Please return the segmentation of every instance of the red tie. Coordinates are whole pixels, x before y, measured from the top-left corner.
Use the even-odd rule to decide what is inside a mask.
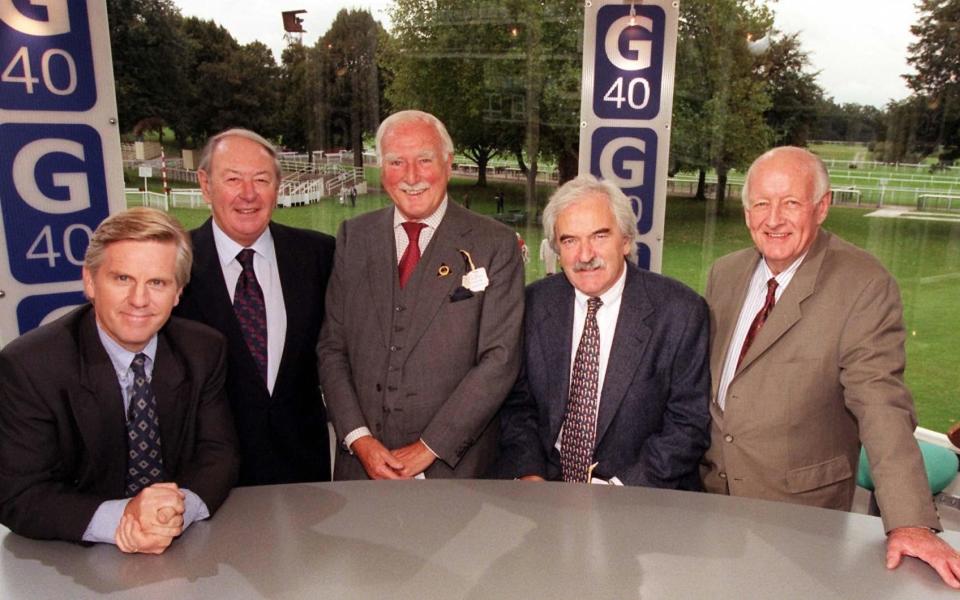
[[[774,278],[770,278],[767,283],[768,289],[764,305],[754,318],[749,328],[738,358],[737,368],[738,368],[757,334],[764,324],[773,308],[776,300],[775,293],[778,286],[778,281]]]
[[[424,223],[408,221],[401,223],[408,237],[409,243],[398,265],[399,279],[399,284],[402,289],[407,283],[421,257],[419,245],[419,239],[421,231],[426,225]]]

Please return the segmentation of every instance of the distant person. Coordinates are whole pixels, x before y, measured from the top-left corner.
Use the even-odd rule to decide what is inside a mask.
[[[702,298],[681,283],[636,267],[636,231],[629,199],[615,186],[586,174],[566,183],[554,193],[543,214],[544,234],[558,250],[565,276],[544,278],[527,287],[524,327],[524,359],[522,371],[500,413],[502,430],[497,475],[504,478],[604,483],[695,490],[702,489],[697,468],[709,441],[708,310]]]
[[[354,208],[356,207],[356,202],[358,193],[356,188],[354,185],[350,190],[350,197],[351,207]]]
[[[375,137],[383,185],[395,205],[345,221],[338,232],[336,262],[327,300],[327,314],[318,349],[320,374],[325,397],[339,440],[334,479],[469,478],[485,474],[496,456],[498,425],[494,417],[519,370],[520,329],[523,311],[523,268],[514,231],[488,218],[471,212],[449,200],[447,191],[454,146],[443,124],[432,115],[418,111],[400,111],[383,120]]]
[[[517,239],[522,261],[525,265],[529,263],[530,259],[530,255],[529,250],[526,243],[522,237],[519,232],[515,232]]]
[[[713,374],[712,441],[702,468],[707,491],[845,510],[851,509],[861,443],[866,448],[887,539],[887,567],[896,567],[904,555],[918,557],[932,565],[949,585],[960,588],[960,557],[933,532],[941,529],[914,433],[916,422],[912,397],[903,382],[905,342],[901,299],[896,281],[873,256],[822,229],[831,201],[828,173],[820,159],[804,149],[780,146],[759,157],[748,170],[743,191],[744,215],[755,246],[718,259],[711,270],[705,292],[711,311],[711,369]]]
[[[275,150],[267,140],[246,129],[229,129],[210,138],[201,155],[198,174],[205,201],[211,206],[212,217],[191,233],[196,257],[190,284],[186,287],[176,314],[210,325],[227,336],[229,353],[227,389],[239,436],[241,453],[240,486],[330,480],[329,438],[326,414],[320,394],[316,366],[315,346],[323,318],[326,285],[333,265],[334,239],[328,235],[271,222],[282,174]]]
[[[546,275],[552,275],[557,273],[557,264],[558,256],[553,248],[549,238],[545,236],[540,244],[539,257],[543,263]]]
[[[496,213],[499,214],[503,213],[505,209],[505,195],[503,190],[499,190],[496,196]]]
[[[224,501],[238,474],[237,443],[225,394],[226,350],[222,336],[207,326],[169,316],[190,276],[191,248],[185,232],[173,218],[155,209],[136,208],[107,217],[93,233],[82,268],[84,293],[91,302],[10,342],[0,353],[0,521],[16,533],[33,538],[115,543],[122,552],[160,554],[193,522],[209,517]]]

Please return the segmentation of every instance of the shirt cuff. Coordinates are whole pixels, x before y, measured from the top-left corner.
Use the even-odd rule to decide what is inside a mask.
[[[430,447],[421,436],[420,441],[427,449],[429,451],[433,454],[435,458],[440,458],[438,454],[434,451]]]
[[[361,437],[372,436],[372,434],[368,427],[363,426],[356,429],[347,434],[344,438],[344,444],[350,453],[353,454],[351,447],[354,442]]]
[[[100,504],[82,536],[82,540],[87,542],[115,544],[115,533],[126,506],[130,499],[107,500]],[[208,518],[210,514],[208,508],[198,495],[187,489],[180,489],[184,494],[184,531],[194,522]]]

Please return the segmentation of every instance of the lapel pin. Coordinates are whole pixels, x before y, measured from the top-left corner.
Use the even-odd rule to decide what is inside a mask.
[[[450,273],[450,267],[444,263],[441,263],[440,267],[438,268],[437,275],[440,278],[448,276]]]

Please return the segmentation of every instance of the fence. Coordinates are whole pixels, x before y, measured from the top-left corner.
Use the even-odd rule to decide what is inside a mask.
[[[151,207],[166,211],[169,211],[168,197],[164,194],[147,191],[142,191],[132,188],[126,188],[124,191],[127,204],[133,202],[143,206]]]
[[[200,208],[209,206],[204,200],[201,190],[197,189],[180,189],[176,190],[172,190],[170,194],[170,206],[177,208]]]

